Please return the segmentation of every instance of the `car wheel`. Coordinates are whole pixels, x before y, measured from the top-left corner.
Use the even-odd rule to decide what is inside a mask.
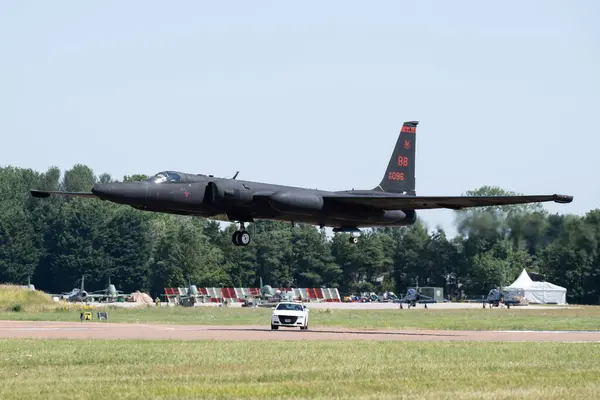
[[[271,326],[271,330],[277,330],[278,328],[278,326],[272,325]]]

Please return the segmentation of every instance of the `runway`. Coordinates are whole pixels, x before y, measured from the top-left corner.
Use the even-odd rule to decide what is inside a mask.
[[[218,326],[196,325],[145,324],[90,322],[0,321],[0,339],[21,338],[54,339],[116,340],[122,339],[163,340],[370,340],[431,341],[541,341],[564,342],[591,342],[600,343],[600,331],[474,331],[424,330],[379,330],[334,328],[318,327],[303,331],[288,328],[271,331],[270,327],[256,326]]]

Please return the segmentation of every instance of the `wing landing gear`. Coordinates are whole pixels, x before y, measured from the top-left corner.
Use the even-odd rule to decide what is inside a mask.
[[[233,234],[232,237],[232,243],[236,246],[246,246],[250,243],[251,239],[250,233],[245,230],[245,226],[243,222],[241,222],[240,225],[240,229]]]
[[[359,240],[358,237],[360,236],[361,232],[357,227],[353,227],[341,226],[342,227],[337,227],[333,228],[333,232],[336,233],[340,233],[342,232],[351,234],[349,241],[352,244],[357,244]]]

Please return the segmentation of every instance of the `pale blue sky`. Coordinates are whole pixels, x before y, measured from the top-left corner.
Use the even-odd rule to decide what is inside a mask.
[[[419,120],[416,170],[418,195],[454,195],[488,184],[528,194],[561,192],[576,196],[571,205],[547,205],[551,211],[581,214],[599,206],[598,164],[600,92],[600,4],[596,1],[369,1],[250,2],[152,1],[5,1],[0,2],[0,164],[44,170],[54,164],[64,170],[79,162],[121,179],[123,175],[173,170],[229,176],[240,170],[239,178],[331,190],[375,187],[382,177],[403,120]],[[439,224],[453,232],[451,211],[425,211],[420,213],[431,227]]]

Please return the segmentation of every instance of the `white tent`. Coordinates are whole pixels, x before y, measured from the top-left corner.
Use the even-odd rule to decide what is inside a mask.
[[[530,303],[544,304],[548,303],[559,304],[566,304],[566,288],[547,282],[542,282],[534,281],[530,278],[525,269],[524,268],[519,276],[511,285],[504,288],[505,289],[523,289],[525,296]]]

